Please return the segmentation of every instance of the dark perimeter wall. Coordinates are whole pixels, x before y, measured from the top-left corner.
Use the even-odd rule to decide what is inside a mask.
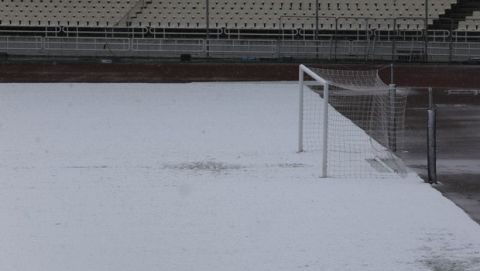
[[[214,81],[259,81],[298,80],[298,63],[207,63],[176,63],[154,64],[102,64],[98,63],[90,64],[20,64],[0,64],[0,82],[136,82],[140,83],[169,82]],[[480,88],[480,66],[472,65],[444,65],[400,64],[395,66],[394,80],[397,85],[404,86],[427,86],[447,88]],[[345,69],[364,69],[379,68],[379,65],[371,65],[309,64],[309,66]],[[385,82],[390,82],[390,70],[388,66],[383,66],[380,75]]]

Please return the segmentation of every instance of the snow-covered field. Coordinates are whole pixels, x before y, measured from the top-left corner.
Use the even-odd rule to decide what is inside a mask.
[[[149,270],[240,270],[278,271],[283,270],[480,270],[480,228],[460,209],[413,174],[406,178],[363,180],[331,178],[320,179],[319,156],[315,153],[296,153],[297,85],[290,83],[195,83],[191,84],[5,84],[0,86],[0,270],[98,271]]]

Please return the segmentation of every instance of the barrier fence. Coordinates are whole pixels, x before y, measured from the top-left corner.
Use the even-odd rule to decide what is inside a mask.
[[[49,55],[128,57],[179,57],[183,54],[188,54],[194,57],[235,58],[245,58],[252,60],[259,58],[292,58],[369,61],[378,60],[410,62],[422,62],[475,61],[480,60],[480,42],[447,41],[403,40],[359,40],[337,39],[331,38],[327,40],[235,39],[200,39],[186,38],[182,39],[142,38],[54,37],[22,36],[0,36],[0,53],[11,55]]]

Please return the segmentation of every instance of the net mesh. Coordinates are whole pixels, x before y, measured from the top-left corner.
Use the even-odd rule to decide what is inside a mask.
[[[388,86],[381,81],[376,70],[361,71],[343,70],[311,69],[317,74],[329,82],[328,143],[328,176],[361,177],[381,177],[387,175],[404,175],[406,169],[400,159],[393,153],[403,146],[403,137],[406,100],[407,96],[404,91],[391,92]],[[303,120],[304,150],[309,151],[322,151],[323,119],[323,105],[324,89],[322,85],[309,83],[304,92]]]
[[[378,75],[378,70],[343,70],[327,69],[313,68],[312,71],[319,75],[324,79],[329,82],[331,86],[334,86],[338,88],[349,90],[362,90],[367,91],[384,90],[388,90],[389,86],[384,83]]]

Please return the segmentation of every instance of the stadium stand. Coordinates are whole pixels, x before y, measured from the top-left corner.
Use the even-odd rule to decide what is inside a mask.
[[[59,0],[55,1],[49,0],[0,0],[0,18],[2,26],[84,26],[101,27],[114,26],[121,21],[128,12],[133,8],[135,1],[125,0]]]
[[[249,61],[257,59],[321,58],[333,60],[342,59],[367,61],[372,60],[407,61],[477,61],[480,57],[480,0],[429,0],[427,8],[424,0],[388,0],[384,1],[364,0],[50,0],[0,0],[0,55],[33,55],[143,57],[183,57],[187,59],[194,57],[240,58]]]
[[[472,15],[466,17],[465,21],[460,21],[458,26],[458,30],[461,31],[480,31],[480,11],[474,11]]]
[[[459,31],[478,31],[478,29],[475,25],[475,19],[474,11],[480,11],[480,2],[477,0],[459,0],[453,3],[449,9],[445,10],[445,13],[440,15],[433,23],[429,29],[461,30]]]
[[[209,28],[257,29],[302,29],[311,30],[316,29],[315,18],[316,18],[315,1],[283,1],[279,0],[255,1],[237,1],[210,1],[209,12]],[[349,0],[340,1],[326,0],[321,0],[318,7],[319,23],[319,29],[326,30],[332,30],[336,28],[343,30],[372,29],[393,29],[394,25],[392,17],[402,17],[397,23],[398,29],[423,29],[425,24],[423,20],[425,9],[423,2],[412,0],[385,1],[381,2],[364,0],[357,1]],[[205,8],[204,2],[178,1],[153,1],[149,4],[144,6],[139,14],[130,21],[132,26],[145,26],[165,28],[206,28]],[[456,0],[440,0],[432,3],[430,13],[431,22],[445,12]],[[341,18],[337,24],[335,18]]]
[[[118,26],[149,27],[183,29],[201,29],[207,27],[206,12],[206,1],[192,0],[170,0],[164,1],[125,0],[0,0],[0,26],[59,26],[104,27]],[[209,0],[208,27],[213,28],[246,29],[299,29],[311,30],[317,27],[315,21],[316,16],[315,1],[309,0],[265,0],[261,1],[245,0]],[[340,1],[326,0],[320,0],[318,5],[319,29],[324,30],[341,29],[339,30],[378,29],[390,30],[394,28],[394,23],[392,18],[397,17],[397,29],[414,30],[424,29],[425,25],[424,21],[425,11],[424,2],[416,0],[376,1],[364,0],[344,0]],[[430,24],[454,4],[457,0],[439,0],[431,2],[429,12]]]

